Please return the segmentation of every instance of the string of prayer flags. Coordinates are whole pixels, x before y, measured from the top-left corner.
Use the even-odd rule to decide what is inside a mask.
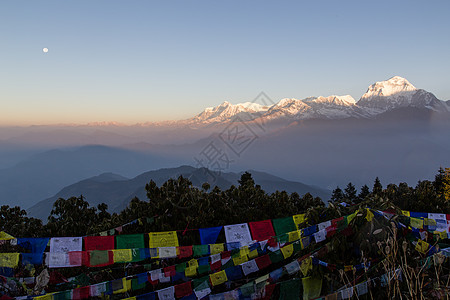
[[[296,226],[292,217],[285,217],[287,218],[283,218],[273,219],[272,221],[275,232],[277,236],[280,236],[287,233],[297,230],[297,226]]]
[[[179,246],[178,239],[176,231],[168,231],[164,232],[159,232],[149,233],[149,240],[150,248],[167,247],[177,247]]]
[[[210,280],[213,286],[216,286],[224,283],[228,280],[227,277],[226,272],[224,270],[211,274],[210,275]]]
[[[203,228],[199,229],[201,244],[205,245],[210,244],[215,244],[219,235],[221,231],[223,226],[219,226],[217,227]]]
[[[252,241],[252,238],[247,223],[243,223],[241,224],[237,224],[224,226],[225,231],[225,235],[227,243],[240,243],[240,247],[241,246],[249,245]]]
[[[275,236],[275,232],[273,228],[271,220],[263,220],[265,221],[250,222],[249,224],[253,240],[260,241],[266,240],[274,236]]]
[[[114,236],[87,236],[83,238],[84,240],[84,248],[86,251],[93,250],[111,250],[115,248],[114,245]]]
[[[82,243],[83,239],[80,237],[55,237],[50,239],[50,252],[55,253],[59,253],[73,251],[82,251]]]

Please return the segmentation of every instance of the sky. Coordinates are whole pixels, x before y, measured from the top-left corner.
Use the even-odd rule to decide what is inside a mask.
[[[130,124],[190,118],[206,108],[227,101],[234,103],[252,101],[262,90],[276,103],[279,99],[351,94],[357,101],[370,84],[398,75],[406,78],[417,87],[433,92],[439,99],[450,100],[450,17],[450,1],[190,1],[103,1],[99,0],[57,1],[0,1],[0,126],[21,126],[64,123],[115,122]]]

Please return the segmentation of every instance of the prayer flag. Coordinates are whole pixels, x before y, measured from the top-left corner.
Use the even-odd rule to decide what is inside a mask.
[[[142,248],[146,248],[144,241],[144,235],[142,234],[130,234],[128,235],[119,235],[115,237],[117,246],[116,249],[123,249]]]
[[[73,251],[82,251],[82,243],[83,239],[80,237],[55,237],[50,239],[50,252],[55,253],[59,253]]]
[[[84,240],[85,251],[92,250],[111,250],[115,248],[114,245],[114,236],[87,236],[83,238]]]
[[[297,227],[292,217],[288,217],[284,218],[281,218],[272,220],[273,226],[275,230],[276,235],[278,236],[297,230]]]
[[[253,240],[260,241],[266,240],[274,236],[275,236],[275,232],[273,228],[271,220],[263,220],[265,221],[251,222],[249,224]]]
[[[177,247],[179,246],[178,239],[176,231],[169,231],[165,232],[159,232],[149,233],[149,240],[150,248],[165,247]]]
[[[245,246],[250,244],[252,242],[252,238],[247,223],[244,223],[240,224],[230,225],[224,226],[225,230],[225,234],[227,243],[234,243],[239,242],[241,246]]]
[[[306,221],[306,217],[305,219],[306,214],[297,214],[292,217],[295,224],[297,228],[295,229],[299,230],[301,227],[300,225]]]
[[[219,235],[221,231],[223,226],[221,226],[217,227],[203,228],[199,229],[201,244],[215,244]]]
[[[209,275],[210,277],[211,282],[213,286],[216,286],[224,283],[228,280],[227,277],[226,273],[223,269],[222,271],[217,272]]]

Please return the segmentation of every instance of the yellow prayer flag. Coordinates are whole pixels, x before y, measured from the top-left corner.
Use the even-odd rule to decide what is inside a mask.
[[[190,266],[185,269],[185,276],[188,277],[194,277],[197,273],[197,267],[193,266]]]
[[[226,282],[228,280],[226,275],[225,270],[223,270],[218,272],[217,272],[213,274],[210,274],[210,279],[213,286],[216,286]]]
[[[248,255],[250,252],[250,251],[248,247],[249,246],[244,246],[240,248],[240,256]]]
[[[289,242],[293,242],[299,240],[301,236],[301,230],[297,230],[295,231],[289,232],[288,234],[288,238]]]
[[[194,267],[196,268],[198,267],[198,263],[197,259],[192,259],[188,262],[188,266],[190,267]]]
[[[423,229],[423,227],[424,221],[422,219],[411,217],[410,219],[410,223],[411,227],[417,228],[419,229]]]
[[[249,259],[253,259],[257,257],[258,257],[259,253],[258,255],[258,250],[256,249],[252,251],[250,251],[250,253],[248,255]]]
[[[0,253],[0,267],[4,267],[13,268],[17,267],[19,262],[19,253]]]
[[[307,276],[309,270],[312,269],[312,259],[309,255],[309,257],[305,259],[301,262],[300,269],[304,276]]]
[[[374,214],[370,211],[371,210],[367,208],[367,212],[366,217],[365,217],[368,222],[371,222],[374,216]]]
[[[405,216],[411,217],[410,216],[410,212],[408,211],[402,210],[401,213]]]
[[[0,231],[0,240],[9,240],[14,239],[16,238],[11,235],[3,231]]]
[[[358,212],[358,210],[356,211],[352,214],[350,214],[347,218],[347,223],[349,224],[356,216]]]
[[[429,244],[428,243],[424,241],[419,239],[416,245],[415,249],[421,253],[426,254],[428,250],[429,246]]]
[[[149,242],[150,248],[167,247],[177,247],[179,246],[178,239],[176,231],[169,231],[165,232],[159,232],[149,233]]]
[[[121,300],[136,300],[136,297],[128,297],[130,298],[125,298]]]
[[[298,214],[293,216],[293,220],[294,222],[297,227],[297,229],[300,229],[300,225],[306,221],[306,217],[305,219],[306,214]]]
[[[431,226],[429,225],[434,226],[436,226],[437,225],[436,220],[427,218],[425,218],[424,221],[424,225]]]
[[[113,259],[115,263],[118,262],[131,262],[132,260],[132,253],[131,249],[113,249]]]
[[[247,255],[243,255],[245,256],[241,256],[233,258],[233,262],[235,266],[242,264],[248,261],[248,259]]]
[[[223,243],[221,244],[210,244],[210,250],[211,254],[217,254],[223,252],[224,252],[224,245]]]
[[[292,256],[294,250],[293,245],[294,244],[291,244],[287,245],[281,248],[281,252],[282,252],[284,258],[286,259],[291,256]]]

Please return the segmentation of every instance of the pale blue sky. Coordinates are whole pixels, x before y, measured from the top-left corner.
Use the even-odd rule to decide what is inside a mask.
[[[416,86],[432,92],[440,99],[450,100],[450,1],[180,1],[23,1],[0,1],[0,125],[17,125],[114,121],[129,123],[181,119],[195,115],[205,107],[217,105],[226,100],[233,103],[251,101],[260,91],[264,91],[276,101],[286,97],[301,98],[312,96],[339,94],[350,94],[357,100],[373,82],[387,79],[395,75],[403,76]],[[44,47],[50,48],[48,53],[41,52]]]

